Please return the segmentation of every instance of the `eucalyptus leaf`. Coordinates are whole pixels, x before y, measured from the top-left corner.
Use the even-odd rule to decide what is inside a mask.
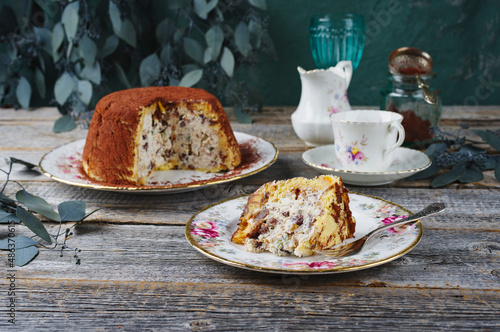
[[[11,237],[1,240],[0,243],[0,250],[6,250],[10,249],[9,244],[14,244],[15,251],[16,250],[21,249],[39,244],[36,240],[33,239],[25,236],[13,236],[15,237]]]
[[[439,175],[433,179],[431,183],[431,187],[436,188],[445,186],[458,180],[464,176],[466,169],[465,170],[465,165],[461,164],[453,167],[451,170]]]
[[[12,157],[10,157],[10,162],[14,164],[20,164],[28,168],[28,169],[32,169],[36,167],[38,167],[34,164],[30,163],[23,160]]]
[[[121,14],[118,7],[114,1],[109,1],[109,15],[112,25],[113,30],[117,35],[119,34],[115,31],[120,31],[122,23]]]
[[[42,53],[38,53],[38,55],[39,67],[42,72],[45,72],[46,68],[45,61]]]
[[[128,89],[132,88],[132,86],[129,81],[123,69],[120,65],[120,64],[115,61],[114,60],[113,65],[117,75],[118,80]]]
[[[28,227],[33,233],[41,238],[50,244],[52,243],[52,240],[46,229],[40,220],[31,213],[20,207],[18,207],[16,213],[16,214],[26,227]]]
[[[495,169],[497,163],[497,159],[491,156],[489,156],[482,166],[482,170],[491,170]]]
[[[174,55],[174,51],[173,47],[169,44],[166,45],[166,46],[162,48],[160,55],[160,58],[163,63],[170,63],[172,60],[173,62]]]
[[[122,20],[120,11],[117,5],[113,1],[109,1],[109,14],[112,25],[113,30],[116,35],[123,40],[133,47],[136,48],[136,32],[134,27],[131,21],[127,19]]]
[[[251,20],[248,24],[248,28],[250,35],[250,41],[253,46],[258,49],[261,47],[262,39],[262,32],[263,34],[262,26],[260,23],[254,20]]]
[[[140,78],[142,86],[150,86],[157,78],[161,70],[161,65],[160,60],[157,54],[154,53],[143,59],[140,65],[139,70]]]
[[[19,224],[20,222],[19,218],[15,214],[7,212],[2,209],[0,209],[0,224],[5,224],[12,223]]]
[[[500,136],[496,135],[493,131],[487,130],[472,130],[479,136],[487,143],[496,150],[500,152]]]
[[[136,46],[136,32],[134,26],[130,20],[129,19],[125,19],[122,23],[120,29],[120,30],[115,31],[116,35],[122,39],[126,42],[131,46],[135,48]]]
[[[203,74],[203,70],[201,69],[196,69],[189,72],[183,76],[179,84],[179,86],[187,87],[191,87],[198,83],[201,79]]]
[[[182,41],[183,39],[186,34],[187,30],[187,27],[180,27],[175,30],[173,37],[173,43],[176,45],[183,42]]]
[[[222,55],[220,62],[221,66],[228,76],[231,77],[233,76],[235,61],[234,57],[231,51],[226,47],[224,47]]]
[[[486,152],[486,150],[481,148],[479,148],[469,144],[464,144],[466,145],[461,146],[458,152],[464,152],[473,154],[477,154],[482,152]]]
[[[158,24],[158,25],[155,32],[157,40],[160,46],[162,46],[166,45],[172,36],[175,29],[175,27],[169,18],[166,18]]]
[[[188,56],[199,63],[203,63],[204,49],[201,45],[200,43],[193,39],[189,38],[184,38],[184,50]]]
[[[10,207],[14,208],[18,207],[17,206],[16,202],[4,194],[5,193],[0,192],[0,203],[1,203]]]
[[[101,69],[100,64],[97,60],[93,65],[86,65],[83,69],[80,74],[81,78],[88,80],[97,85],[101,84]]]
[[[100,57],[104,58],[112,54],[117,48],[119,44],[119,39],[116,35],[112,35],[107,38],[105,43],[103,47],[100,52]]]
[[[78,47],[78,54],[79,52],[81,58],[83,58],[86,65],[93,65],[95,61],[97,53],[97,46],[93,40],[91,39],[86,35],[85,35],[79,40]]]
[[[212,56],[209,48],[206,48],[204,54],[203,59],[203,63],[206,64],[210,62],[211,60],[212,62]]]
[[[55,63],[56,62],[60,59],[60,58],[63,52],[62,53],[61,47],[63,43],[65,34],[64,33],[64,29],[61,23],[59,21],[58,23],[54,25],[54,27],[52,31],[52,38],[51,42],[52,46],[52,55]]]
[[[249,31],[247,26],[244,22],[240,22],[236,28],[234,38],[235,36],[235,42],[237,46],[239,51],[246,57],[247,57],[252,49],[252,47],[250,43],[250,36]]]
[[[436,162],[432,161],[431,165],[426,169],[415,174],[407,178],[409,180],[418,180],[425,179],[434,175],[438,173],[441,169],[442,168],[438,166]]]
[[[55,83],[54,88],[54,92],[56,100],[58,104],[63,105],[71,94],[75,88],[75,84],[74,80],[68,72],[64,72],[57,80]]]
[[[37,196],[31,194],[24,190],[21,190],[16,193],[16,198],[19,202],[23,204],[29,209],[33,211],[42,215],[43,216],[55,221],[60,221],[60,217],[44,199]]]
[[[205,34],[205,38],[208,48],[209,53],[212,60],[216,60],[219,56],[224,39],[224,33],[220,25],[213,25]],[[205,58],[204,60],[205,64],[207,62]]]
[[[16,97],[21,107],[26,109],[29,108],[30,104],[31,97],[32,91],[31,86],[29,82],[25,77],[21,76],[18,82],[16,89]]]
[[[430,157],[434,155],[435,154],[443,153],[443,152],[447,151],[447,145],[444,143],[433,143],[426,149],[425,153]]]
[[[82,201],[68,201],[58,204],[58,211],[62,222],[63,221],[79,221],[85,218],[85,213],[86,203]]]
[[[217,6],[218,2],[218,0],[212,0],[208,1],[204,0],[194,0],[194,10],[197,15],[204,20],[206,20],[210,11],[211,11]]]
[[[73,41],[71,40],[75,38],[78,26],[79,20],[79,16],[78,12],[80,7],[79,1],[75,1],[66,5],[64,9],[62,14],[61,21],[64,27],[68,41]]]
[[[465,170],[464,175],[457,180],[463,183],[468,183],[481,181],[484,177],[483,172],[477,167],[466,167]]]
[[[42,71],[37,67],[35,70],[35,82],[39,95],[43,98],[45,98],[46,91],[45,82],[45,77]]]
[[[26,265],[36,257],[39,251],[37,247],[33,246],[31,246],[24,248],[20,249],[16,249],[16,254],[14,259],[14,263],[15,265],[20,267]]]
[[[86,105],[89,105],[90,102],[92,97],[93,89],[92,85],[89,81],[85,80],[79,80],[77,84],[77,95],[80,100]]]
[[[50,55],[52,54],[52,33],[49,29],[45,28],[33,27],[34,31],[36,35],[39,39],[41,44],[40,45],[42,49]]]
[[[266,1],[264,0],[249,0],[249,3],[253,6],[260,9],[265,10],[267,9]]]
[[[53,132],[58,133],[67,132],[72,130],[76,128],[77,126],[75,120],[71,115],[67,114],[61,117],[54,123]]]
[[[195,64],[191,63],[189,63],[182,66],[182,71],[183,73],[187,73],[191,71],[199,69],[199,66]]]

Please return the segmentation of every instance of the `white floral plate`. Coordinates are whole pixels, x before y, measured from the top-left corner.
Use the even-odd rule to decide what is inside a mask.
[[[92,180],[82,171],[82,155],[85,142],[84,138],[59,147],[46,154],[40,161],[39,166],[42,172],[53,179],[71,185],[96,189],[120,192],[142,194],[168,194],[200,189],[212,185],[232,181],[255,174],[271,166],[276,160],[279,152],[273,144],[261,138],[240,132],[234,132],[242,153],[242,162],[236,169],[227,172],[213,173],[185,170],[171,170],[154,172],[145,186],[103,184]]]
[[[424,153],[413,149],[405,148],[399,148],[395,150],[396,157],[390,168],[383,172],[360,172],[343,170],[336,159],[335,145],[325,145],[307,151],[303,153],[302,158],[305,163],[310,166],[325,174],[332,174],[341,177],[344,183],[363,186],[374,186],[386,184],[408,177],[427,168],[431,165],[431,159]]]
[[[231,237],[235,230],[244,206],[247,201],[248,195],[223,201],[207,207],[193,216],[187,224],[185,230],[186,238],[193,247],[211,259],[233,266],[246,269],[264,272],[288,274],[322,274],[347,272],[369,268],[386,263],[402,256],[414,248],[422,237],[422,226],[420,222],[405,225],[383,231],[380,235],[370,240],[361,252],[349,257],[337,258],[319,254],[301,258],[293,256],[279,256],[269,253],[253,253],[245,251],[242,245],[231,243]],[[394,203],[375,197],[360,194],[350,193],[350,208],[356,220],[356,230],[354,239],[358,239],[377,227],[393,222],[410,214],[409,211]]]

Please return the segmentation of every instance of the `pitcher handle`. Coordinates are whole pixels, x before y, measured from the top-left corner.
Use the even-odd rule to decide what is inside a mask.
[[[391,147],[387,149],[384,153],[384,158],[385,158],[393,151],[402,145],[404,141],[405,137],[405,132],[404,128],[401,123],[391,123],[390,126],[389,130],[393,130],[391,129],[394,128],[398,131],[398,139],[396,143]]]
[[[346,78],[346,88],[348,88],[352,77],[353,71],[352,61],[347,61],[343,60],[345,61],[340,61],[336,64],[344,71]]]

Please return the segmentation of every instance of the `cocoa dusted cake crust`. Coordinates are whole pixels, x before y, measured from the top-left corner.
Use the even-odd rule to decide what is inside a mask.
[[[188,169],[215,172],[233,169],[242,161],[239,147],[222,106],[216,97],[202,89],[179,87],[147,87],[124,90],[112,93],[102,98],[97,104],[89,129],[82,157],[83,167],[88,176],[94,180],[118,184],[131,184],[144,185],[152,171],[162,169]]]

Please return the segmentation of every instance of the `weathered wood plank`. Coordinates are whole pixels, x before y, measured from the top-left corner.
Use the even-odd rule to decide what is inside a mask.
[[[99,329],[108,330],[167,330],[171,331],[200,330],[234,331],[245,330],[306,330],[310,331],[343,329],[396,331],[429,329],[446,331],[481,330],[495,330],[500,326],[498,314],[498,293],[493,291],[469,290],[412,289],[380,287],[339,287],[325,282],[320,286],[291,283],[282,280],[253,284],[225,285],[208,283],[196,284],[185,282],[113,282],[40,279],[28,281],[19,292],[19,303],[16,327],[20,329],[35,330]],[[7,327],[6,321],[0,321],[0,327]]]
[[[59,133],[55,133],[52,131],[53,123],[47,122],[17,122],[13,123],[7,122],[0,122],[0,127],[1,147],[0,152],[2,156],[7,152],[18,150],[23,150],[27,151],[32,150],[42,150],[47,152],[66,143],[86,137],[87,131],[86,129],[78,128],[69,132]]]
[[[78,254],[82,261],[82,265],[75,265],[71,250],[66,252],[63,258],[59,257],[59,251],[50,251],[42,249],[36,260],[24,267],[18,269],[17,277],[23,280],[36,279],[59,279],[88,280],[163,282],[210,283],[232,284],[249,283],[297,283],[311,287],[322,287],[327,285],[367,287],[371,285],[398,288],[424,288],[497,290],[500,282],[500,260],[499,231],[433,229],[424,226],[424,235],[420,243],[411,252],[399,259],[374,268],[342,274],[317,276],[311,275],[291,276],[270,274],[243,270],[214,261],[204,256],[190,246],[184,237],[184,226],[123,225],[96,224],[84,224],[76,227],[73,237],[68,240],[68,246],[83,250]],[[18,225],[16,235],[29,234]],[[0,236],[5,237],[8,231],[3,226],[0,230]],[[6,260],[8,255],[4,252],[0,252],[0,260]]]
[[[0,108],[0,122],[9,121],[31,121],[40,123],[45,121],[49,122],[53,122],[62,116],[55,107],[42,107],[40,108],[35,108],[27,110],[25,109],[20,109],[16,110],[12,108]]]

